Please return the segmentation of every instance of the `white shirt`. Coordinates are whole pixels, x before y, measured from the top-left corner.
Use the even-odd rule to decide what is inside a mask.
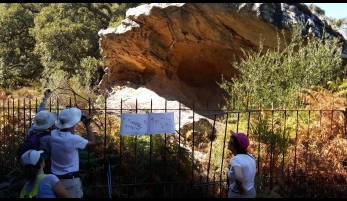
[[[251,156],[247,154],[238,154],[232,158],[230,169],[229,168],[228,174],[229,184],[230,184],[229,188],[234,189],[235,185],[236,185],[235,178],[235,174],[233,170],[232,171],[232,167],[236,166],[240,166],[242,170],[243,180],[242,184],[244,188],[248,191],[252,188],[254,187],[254,181],[256,170],[256,163],[255,159]]]
[[[51,144],[51,170],[53,174],[58,175],[64,175],[71,172],[75,172],[79,171],[79,156],[78,149],[84,149],[89,141],[77,134],[73,134],[69,131],[65,132],[62,132],[56,129],[51,132],[50,146]]]

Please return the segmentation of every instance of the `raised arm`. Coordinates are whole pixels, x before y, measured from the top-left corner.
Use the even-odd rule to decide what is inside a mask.
[[[91,128],[90,123],[91,120],[89,115],[87,114],[83,114],[82,122],[84,123],[87,133],[87,136],[88,142],[86,146],[87,147],[94,146],[95,144],[95,138],[94,133],[93,133]]]
[[[41,111],[45,110],[46,104],[46,103],[48,99],[51,95],[52,91],[50,89],[46,89],[44,92],[44,98],[43,98],[41,103],[40,104],[39,109],[38,107],[37,113]],[[31,126],[26,134],[26,137],[29,137],[30,134],[33,130],[32,124]]]
[[[44,92],[44,98],[43,98],[41,103],[40,104],[39,108],[38,108],[37,112],[39,112],[43,110],[45,110],[46,104],[46,103],[48,99],[51,95],[52,91],[50,89],[46,89]]]

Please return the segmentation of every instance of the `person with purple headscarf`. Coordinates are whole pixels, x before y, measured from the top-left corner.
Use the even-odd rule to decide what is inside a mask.
[[[230,140],[228,144],[228,148],[232,153],[234,155],[231,161],[230,167],[228,173],[227,173],[229,189],[228,192],[228,198],[256,198],[257,194],[255,189],[254,182],[256,170],[256,162],[254,157],[248,153],[247,149],[250,143],[248,137],[243,133],[237,133],[230,131],[231,135]]]

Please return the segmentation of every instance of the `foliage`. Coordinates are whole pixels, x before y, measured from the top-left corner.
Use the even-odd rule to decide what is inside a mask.
[[[290,129],[284,129],[283,125],[285,124],[283,118],[277,117],[270,112],[262,111],[258,117],[253,119],[251,125],[251,133],[250,138],[259,143],[258,147],[261,151],[261,156],[258,156],[257,161],[263,166],[261,174],[266,175],[273,177],[278,167],[282,160],[290,160],[291,156],[287,155],[289,145],[290,145],[289,137]]]
[[[293,191],[301,188],[302,193],[313,197],[319,196],[324,193],[330,197],[340,197],[347,185],[345,179],[347,173],[344,162],[344,154],[337,147],[344,147],[347,145],[347,141],[345,138],[344,118],[346,117],[343,111],[345,111],[347,100],[345,94],[334,93],[321,87],[316,87],[314,88],[306,89],[304,93],[300,94],[307,102],[306,108],[312,110],[317,110],[317,112],[312,112],[309,117],[313,120],[305,125],[309,127],[311,135],[304,137],[306,134],[300,140],[307,149],[306,153],[299,153],[297,158],[301,158],[302,163],[306,157],[314,160],[316,164],[312,164],[310,170],[311,173],[307,172],[304,178],[306,179],[300,181],[293,187]],[[334,189],[327,183],[336,183]],[[305,189],[305,186],[310,186],[310,185],[315,187],[311,189]],[[304,170],[304,164],[299,164],[301,170]],[[335,109],[333,113],[329,112],[328,109]],[[334,169],[332,174],[331,166]],[[311,174],[310,178],[306,177]],[[320,183],[325,180],[324,184]]]
[[[126,136],[113,138],[107,135],[108,142],[104,144],[108,145],[107,146],[102,156],[102,152],[98,147],[94,148],[100,151],[93,151],[88,154],[86,150],[80,153],[81,161],[81,168],[85,173],[83,177],[85,187],[87,192],[96,187],[107,189],[102,185],[104,183],[108,163],[112,172],[116,174],[112,178],[112,182],[115,186],[112,194],[116,197],[164,197],[167,195],[159,195],[153,187],[143,187],[146,185],[138,185],[136,194],[133,194],[134,190],[132,186],[129,193],[129,187],[125,188],[116,184],[127,184],[125,183],[138,184],[163,183],[169,181],[183,181],[190,180],[191,173],[187,170],[197,168],[198,163],[193,165],[191,162],[190,153],[176,144],[166,144],[162,135],[155,135],[151,136]],[[99,145],[104,143],[100,135],[97,139]],[[94,197],[89,192],[86,197]],[[184,191],[174,188],[182,193]],[[194,175],[197,174],[196,169]],[[170,192],[169,188],[167,191]]]
[[[125,19],[126,15],[126,11],[131,8],[136,7],[143,4],[148,4],[146,3],[115,3],[110,6],[112,6],[112,10],[116,10],[115,11],[111,18],[110,22],[109,27],[116,27],[120,25],[122,20]]]
[[[337,109],[344,110],[347,105],[346,95],[340,91],[333,92],[329,90],[322,87],[313,87],[311,88],[306,89],[303,91],[298,93],[299,97],[303,100],[304,100],[307,108],[312,109]]]
[[[225,145],[229,133],[226,125],[236,131],[242,131],[249,134],[251,142],[249,150],[256,158],[258,168],[256,183],[260,197],[322,197],[326,191],[333,197],[344,196],[345,177],[347,173],[343,164],[344,158],[343,147],[347,146],[344,136],[344,111],[346,98],[338,97],[329,91],[315,87],[299,95],[306,104],[308,109],[296,110],[285,110],[234,111],[235,114],[220,125],[216,123],[214,127],[203,120],[196,123],[192,132],[201,132],[206,138],[208,133],[214,133],[214,141],[206,141],[207,145],[203,150],[196,146],[193,153],[189,146],[184,146],[183,136],[158,134],[147,136],[119,136],[119,118],[103,109],[90,110],[93,118],[92,127],[96,137],[97,146],[80,152],[80,165],[85,197],[108,197],[106,172],[109,163],[112,173],[112,197],[192,197],[213,195],[224,190],[224,185],[216,185],[212,188],[198,187],[199,183],[213,183],[223,179],[226,173],[227,161],[231,156]],[[4,108],[0,120],[1,125],[0,134],[2,157],[0,166],[2,171],[0,186],[1,197],[18,197],[19,190],[23,185],[23,181],[14,157],[16,147],[23,138],[23,134],[30,123],[30,117],[34,111],[35,104],[24,101],[28,105],[24,107],[22,101],[12,100],[15,102],[4,102]],[[85,128],[81,123],[76,126],[76,132],[86,137]],[[55,101],[48,101],[52,104],[52,109],[56,108]],[[207,140],[196,138],[195,142]],[[15,107],[9,110],[5,107]],[[334,107],[334,112],[328,109]],[[197,183],[187,183],[192,180]],[[335,190],[328,186],[335,186]]]
[[[283,131],[283,127],[280,126],[284,123],[282,123],[278,122],[283,118],[277,118],[273,116],[271,116],[271,113],[266,114],[265,112],[262,112],[263,114],[259,116],[259,119],[253,119],[251,127],[252,132],[254,137],[259,140],[259,142],[264,144],[266,149],[265,148],[265,153],[269,155],[273,158],[277,158],[279,154],[281,154],[287,150],[288,144],[289,134],[288,130]]]
[[[243,126],[238,123],[239,119],[243,121],[250,119],[252,123],[249,135],[253,142],[250,146],[250,152],[257,152],[258,167],[261,171],[257,172],[256,185],[259,191],[258,197],[320,197],[328,194],[332,197],[341,197],[347,183],[341,180],[346,174],[346,170],[343,155],[337,147],[344,147],[347,142],[344,138],[343,123],[345,116],[344,112],[346,106],[345,73],[339,69],[341,65],[340,60],[331,55],[336,40],[332,41],[308,37],[300,39],[300,32],[296,33],[297,38],[293,37],[284,50],[268,50],[266,54],[262,54],[262,43],[258,53],[244,51],[246,57],[239,62],[232,63],[240,72],[239,77],[235,77],[230,83],[225,81],[220,86],[227,90],[232,97],[243,97],[242,101],[235,105],[235,98],[229,101],[233,108],[259,108],[261,116],[251,115],[252,110],[245,110],[250,111],[247,118],[230,118],[228,121],[237,125],[235,129],[240,129],[247,132],[247,125]],[[294,182],[277,176],[287,174],[290,178],[294,177]],[[298,107],[299,101],[307,110],[300,111]],[[332,173],[330,169],[333,166],[339,170]],[[286,108],[297,108],[296,113]],[[276,91],[276,86],[270,83],[275,83],[279,86]],[[277,66],[283,66],[286,72]],[[254,102],[258,100],[262,100],[260,104]],[[275,181],[267,179],[276,177]],[[336,185],[336,189],[329,188]],[[275,102],[276,96],[280,97]],[[331,172],[330,175],[323,172]]]
[[[96,34],[101,28],[105,28],[109,25],[106,17],[105,19],[105,14],[98,9],[95,8],[95,4],[83,3],[61,3],[56,4],[50,4],[42,9],[39,15],[34,18],[34,27],[32,28],[30,33],[36,38],[36,43],[35,52],[41,57],[41,62],[46,68],[47,73],[58,68],[60,68],[69,73],[74,73],[75,70],[80,68],[80,59],[89,56],[100,58],[100,52],[98,44],[98,35]]]
[[[343,78],[337,77],[335,81],[329,81],[328,84],[328,88],[326,88],[335,94],[339,96],[344,95],[346,98],[347,92],[347,78]]]
[[[333,28],[337,30],[341,28],[342,27],[346,26],[347,24],[347,18],[336,19],[334,18],[329,18],[330,23]]]
[[[21,4],[16,3],[10,4],[5,4],[1,3],[0,6],[0,58],[0,86],[3,88],[10,88],[14,89],[18,86],[26,85],[38,77],[42,71],[43,67],[39,61],[39,57],[33,52],[35,45],[35,39],[30,34],[30,28],[34,26],[34,18],[36,14],[30,9],[28,9]],[[23,4],[29,6],[33,4]],[[36,7],[40,7],[39,3]]]
[[[322,15],[325,15],[325,10],[324,10],[315,4],[314,5],[313,3],[309,5],[309,8],[310,10]]]
[[[21,89],[14,91],[13,91],[11,95],[7,96],[7,98],[20,99],[25,98],[30,99],[41,98],[40,96],[42,96],[42,93],[38,93],[38,91],[29,87],[22,87]]]
[[[86,93],[95,92],[100,78],[100,71],[103,71],[104,66],[100,52],[98,31],[102,29],[108,28],[110,24],[119,23],[125,17],[126,9],[133,7],[144,3],[1,3],[0,8],[0,87],[6,89],[15,89],[22,86],[28,86],[37,87],[40,91],[43,88],[50,87],[73,77],[81,86],[86,88]],[[59,71],[58,74],[65,74],[60,81],[55,71]],[[50,83],[53,76],[55,78],[54,83]],[[71,85],[66,88],[72,88]]]
[[[342,74],[341,68],[341,59],[336,55],[332,54],[336,40],[332,41],[322,38],[323,39],[315,38],[310,36],[302,37],[301,32],[303,26],[293,25],[291,34],[290,42],[285,44],[285,48],[281,50],[281,41],[278,34],[278,45],[277,49],[268,49],[265,54],[262,54],[263,50],[263,42],[261,41],[259,47],[259,51],[255,52],[243,50],[245,56],[239,61],[235,60],[231,65],[239,71],[238,75],[227,80],[222,77],[222,82],[219,84],[222,89],[226,90],[231,97],[238,97],[239,99],[235,107],[238,108],[258,108],[259,105],[265,108],[279,108],[284,106],[289,107],[296,106],[297,97],[294,93],[313,85],[317,85],[326,86],[327,82]],[[231,105],[235,105],[233,100],[227,100]],[[285,39],[284,29],[281,33]]]
[[[344,178],[347,174],[344,154],[343,149],[347,144],[344,131],[345,111],[347,100],[344,94],[333,93],[328,90],[321,87],[314,87],[305,90],[297,95],[306,102],[306,108],[295,111],[289,110],[276,110],[275,114],[272,110],[262,110],[260,114],[252,116],[252,128],[249,137],[260,144],[251,143],[251,151],[258,150],[257,162],[260,167],[261,171],[257,172],[257,186],[260,193],[258,197],[323,197],[327,195],[330,197],[338,197],[345,196],[343,192],[346,188],[347,183]],[[272,178],[276,177],[275,181],[270,180],[270,185],[266,178]],[[278,175],[284,175],[288,175],[288,180]],[[335,186],[334,190],[331,186]]]
[[[92,117],[91,127],[95,133],[96,145],[95,147],[79,151],[81,176],[83,183],[85,193],[84,197],[106,197],[108,196],[107,187],[105,183],[107,168],[109,164],[113,177],[112,175],[113,196],[118,197],[165,197],[190,196],[194,196],[197,191],[191,186],[187,186],[187,181],[197,181],[201,172],[202,166],[198,160],[193,158],[189,150],[180,146],[176,139],[171,135],[129,136],[119,136],[119,118],[112,114],[107,114],[103,109],[93,109],[89,111]],[[3,175],[7,175],[6,178],[1,178],[0,183],[1,197],[18,197],[20,190],[24,183],[23,178],[15,157],[15,151],[19,143],[23,141],[23,135],[30,122],[29,117],[33,111],[29,108],[36,108],[26,101],[13,100],[13,103],[9,102],[2,106],[8,105],[14,108],[10,111],[4,110],[1,114],[1,125],[5,125],[0,130],[0,141],[2,145],[7,144],[7,146],[1,146],[2,153],[1,158],[0,165]],[[85,128],[81,122],[75,126],[75,132],[86,138]],[[62,106],[61,104],[55,105],[56,101],[49,100],[50,108],[54,109]],[[167,188],[165,183],[175,182],[180,181],[180,184]],[[123,184],[137,184],[136,191],[133,185],[127,186],[123,186]],[[95,194],[95,189],[99,189],[97,196]],[[158,188],[162,188],[158,193]],[[12,113],[14,109],[16,112]]]
[[[179,138],[169,135],[133,136],[119,136],[119,122],[117,118],[99,109],[104,101],[93,94],[99,75],[95,70],[103,66],[96,41],[96,33],[98,29],[112,27],[119,24],[128,8],[136,6],[136,3],[84,3],[64,4],[12,3],[14,4],[0,4],[1,31],[0,36],[0,56],[1,86],[6,89],[19,84],[35,84],[40,79],[40,86],[36,86],[39,91],[46,87],[54,90],[48,105],[52,109],[59,110],[66,105],[76,105],[92,116],[92,127],[96,134],[97,146],[80,152],[82,176],[86,197],[107,197],[106,175],[108,163],[114,173],[112,194],[116,197],[181,197],[188,191],[188,197],[204,196],[204,188],[198,190],[185,181],[198,181],[211,168],[211,177],[206,180],[214,179],[212,173],[223,174],[217,168],[224,153],[226,134],[221,127],[208,124],[204,121],[195,122],[196,126],[188,127],[187,137],[195,141],[189,145],[209,156],[208,162],[197,159],[187,147],[182,147]],[[298,197],[318,197],[328,192],[333,198],[343,194],[346,174],[341,162],[338,146],[345,147],[347,143],[341,137],[343,133],[342,113],[316,112],[305,112],[279,115],[263,112],[261,116],[252,117],[248,109],[235,114],[227,120],[233,130],[243,130],[249,134],[249,122],[253,122],[250,136],[253,141],[260,139],[259,144],[251,143],[250,151],[262,154],[258,160],[264,170],[257,179],[260,197],[269,192],[269,197],[279,197],[277,190],[279,185],[281,195],[289,192]],[[280,49],[270,50],[264,55],[260,53],[264,48],[260,45],[259,53],[251,53],[244,50],[245,59],[233,64],[241,73],[241,80],[234,78],[234,86],[224,83],[223,87],[229,86],[230,93],[235,93],[235,86],[241,87],[237,92],[241,97],[245,97],[242,107],[255,100],[262,100],[263,107],[273,106],[278,108],[281,104],[299,97],[309,108],[345,108],[345,101],[338,94],[316,88],[302,90],[312,85],[326,85],[327,81],[335,77],[340,65],[337,56],[329,56],[334,42],[313,39],[309,37],[300,40],[298,28],[296,34],[284,50]],[[1,179],[0,190],[0,197],[18,197],[19,190],[23,184],[20,173],[14,164],[13,155],[17,143],[24,139],[22,135],[30,123],[32,109],[22,112],[19,100],[12,105],[16,107],[11,116],[2,111],[0,134],[2,156],[0,166],[6,177]],[[283,169],[294,175],[295,171],[292,159],[297,165],[298,175],[306,179],[283,185],[281,174]],[[23,97],[32,98],[39,95],[24,88],[12,94],[13,98]],[[328,86],[342,94],[344,83],[336,79],[336,83],[328,82]],[[265,185],[270,173],[277,179],[275,188],[270,189]],[[183,184],[166,186],[165,181],[179,181]],[[82,136],[86,136],[82,125],[78,125],[77,130]],[[33,100],[29,108],[36,108]],[[290,178],[299,178],[292,175],[286,175]],[[21,117],[24,112],[29,118]],[[307,163],[308,157],[314,164]],[[283,42],[278,39],[278,47]],[[203,149],[197,149],[201,144]],[[330,187],[334,185],[335,191]],[[129,186],[134,183],[139,185]],[[302,171],[309,167],[308,171]]]

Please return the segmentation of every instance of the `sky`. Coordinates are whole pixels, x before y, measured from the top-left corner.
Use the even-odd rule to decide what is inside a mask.
[[[343,18],[347,18],[347,3],[313,3],[325,11],[325,16],[332,18],[339,19]],[[304,3],[307,5],[313,4],[311,3]]]
[[[313,3],[325,11],[325,16],[332,18],[338,19],[347,18],[347,3]],[[343,33],[344,38],[347,38],[347,36],[345,30],[347,28],[345,25],[338,30],[342,35]],[[309,6],[312,3],[304,3]]]

